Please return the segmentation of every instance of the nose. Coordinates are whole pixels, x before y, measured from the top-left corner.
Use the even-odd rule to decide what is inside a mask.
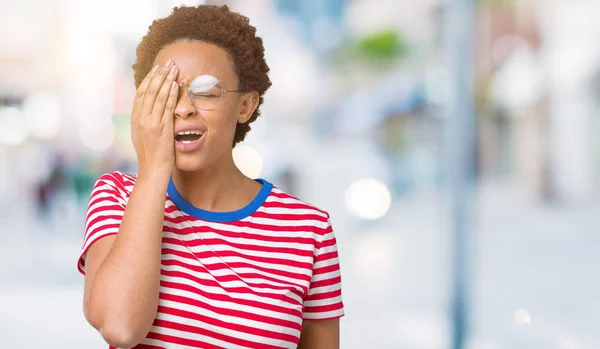
[[[197,112],[196,108],[192,103],[188,95],[187,91],[184,86],[180,91],[178,98],[177,104],[174,111],[175,117],[184,119],[190,117],[194,116]]]

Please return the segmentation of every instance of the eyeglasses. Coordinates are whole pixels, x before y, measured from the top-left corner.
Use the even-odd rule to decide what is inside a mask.
[[[211,110],[216,108],[222,100],[224,95],[229,92],[245,92],[242,90],[225,90],[214,76],[208,75],[200,75],[191,82],[188,87],[188,94],[190,99],[195,107],[202,110]],[[187,84],[179,84],[179,86],[183,86]]]

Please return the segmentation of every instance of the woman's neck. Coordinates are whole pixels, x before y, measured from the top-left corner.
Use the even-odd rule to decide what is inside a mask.
[[[196,207],[207,211],[220,212],[228,212],[237,210],[246,206],[258,194],[261,184],[245,176],[235,165],[233,158],[229,159],[224,159],[218,163],[196,172],[187,172],[174,169],[172,177],[175,187],[181,196],[189,203]]]

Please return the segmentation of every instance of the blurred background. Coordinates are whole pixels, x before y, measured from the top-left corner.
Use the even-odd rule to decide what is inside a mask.
[[[102,173],[117,170],[136,173],[136,158],[129,137],[129,120],[134,92],[132,69],[137,44],[154,18],[167,16],[174,5],[225,4],[249,17],[264,40],[273,86],[266,96],[263,112],[245,142],[234,149],[237,164],[248,176],[265,178],[287,191],[330,212],[339,244],[346,315],[342,320],[342,348],[391,348],[434,349],[451,348],[456,333],[466,333],[465,348],[478,349],[600,349],[600,283],[596,266],[600,265],[600,137],[600,71],[600,0],[478,0],[469,11],[454,11],[460,2],[439,0],[254,0],[222,1],[118,0],[90,1],[62,0],[0,0],[0,295],[0,333],[3,348],[106,348],[100,336],[86,323],[82,311],[82,277],[75,267],[82,240],[85,209],[91,186]],[[466,301],[456,309],[456,299]]]

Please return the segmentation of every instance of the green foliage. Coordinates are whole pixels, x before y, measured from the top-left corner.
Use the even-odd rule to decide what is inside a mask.
[[[407,43],[405,39],[401,36],[397,30],[384,30],[382,31],[376,32],[359,39],[355,48],[356,53],[360,57],[368,59],[381,59],[385,60],[390,59],[397,59],[406,55],[408,50]]]

